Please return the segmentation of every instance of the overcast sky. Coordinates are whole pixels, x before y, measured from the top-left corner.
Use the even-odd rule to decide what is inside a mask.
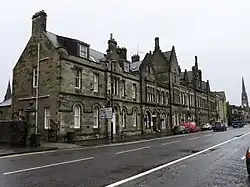
[[[225,90],[227,98],[232,104],[240,104],[241,92],[241,77],[244,76],[247,91],[250,91],[250,76],[249,72],[250,64],[250,0],[153,0],[80,0],[45,0],[41,1],[27,0],[20,1],[16,0],[1,1],[0,12],[1,33],[0,54],[1,65],[0,72],[0,101],[4,96],[8,81],[12,76],[12,69],[17,61],[31,35],[31,18],[34,13],[40,10],[44,9],[48,15],[47,24],[47,30],[63,36],[76,38],[90,44],[92,48],[105,52],[107,48],[107,41],[111,32],[117,41],[119,46],[125,46],[128,50],[128,57],[137,52],[137,45],[142,59],[149,50],[153,50],[155,36],[159,37],[162,51],[170,50],[173,44],[176,50],[179,63],[183,71],[186,67],[189,71],[194,63],[194,56],[198,55],[199,66],[203,72],[203,80],[209,79],[211,88],[216,91]]]

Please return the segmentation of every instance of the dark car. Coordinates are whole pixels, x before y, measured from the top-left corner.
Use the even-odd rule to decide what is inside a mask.
[[[227,131],[227,127],[226,124],[220,123],[221,122],[216,122],[213,126],[213,130],[214,132],[219,131]]]
[[[242,122],[233,122],[232,125],[233,128],[240,128],[244,127],[244,123]]]
[[[187,130],[184,126],[180,125],[176,125],[176,127],[175,125],[172,131],[174,132],[172,133],[176,135],[177,134],[184,134],[189,133],[188,128]]]
[[[248,174],[250,175],[250,152],[249,147],[246,152],[246,165]]]

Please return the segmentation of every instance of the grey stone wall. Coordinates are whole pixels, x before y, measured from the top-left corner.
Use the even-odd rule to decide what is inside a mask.
[[[12,110],[11,106],[2,106],[4,107],[0,107],[0,120],[11,120],[12,118]]]
[[[36,35],[31,37],[22,54],[15,66],[13,70],[13,82],[12,86],[13,90],[12,101],[12,113],[18,113],[20,109],[24,111],[30,108],[35,109],[35,102],[36,90],[33,86],[33,67],[36,67],[38,58],[37,56],[38,50],[38,41],[40,44],[40,59],[45,59],[43,58],[50,57],[46,60],[40,61],[40,66],[39,89],[39,96],[44,98],[39,99],[39,126],[38,124],[39,132],[45,135],[44,130],[44,107],[49,107],[51,114],[51,119],[57,122],[57,103],[56,103],[58,95],[60,77],[59,76],[59,59],[56,51],[44,35],[40,34],[38,39]]]

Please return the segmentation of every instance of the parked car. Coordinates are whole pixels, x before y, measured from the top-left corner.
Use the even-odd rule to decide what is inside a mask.
[[[250,152],[249,147],[246,152],[246,166],[248,174],[250,175]]]
[[[223,123],[217,122],[213,125],[213,131],[216,131],[214,132],[219,131],[227,131],[227,125]]]
[[[185,134],[189,133],[188,128],[187,130],[184,126],[180,125],[176,125],[176,127],[175,125],[172,131],[174,132],[172,133],[176,135],[177,134]]]
[[[202,132],[203,131],[208,130],[212,130],[212,125],[209,124],[209,123],[205,123],[207,124],[203,124],[201,127]]]
[[[232,125],[233,128],[240,128],[244,127],[244,123],[242,122],[233,122]]]
[[[189,129],[187,130],[191,133],[198,132],[200,131],[200,128],[196,126],[196,123],[192,122],[186,122],[182,124],[186,129]]]

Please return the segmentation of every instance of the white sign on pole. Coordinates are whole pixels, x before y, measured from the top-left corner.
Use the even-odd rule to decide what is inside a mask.
[[[101,114],[101,118],[110,119],[112,119],[113,116],[112,109],[111,107],[106,107],[108,108],[101,108],[101,112],[100,110]]]

